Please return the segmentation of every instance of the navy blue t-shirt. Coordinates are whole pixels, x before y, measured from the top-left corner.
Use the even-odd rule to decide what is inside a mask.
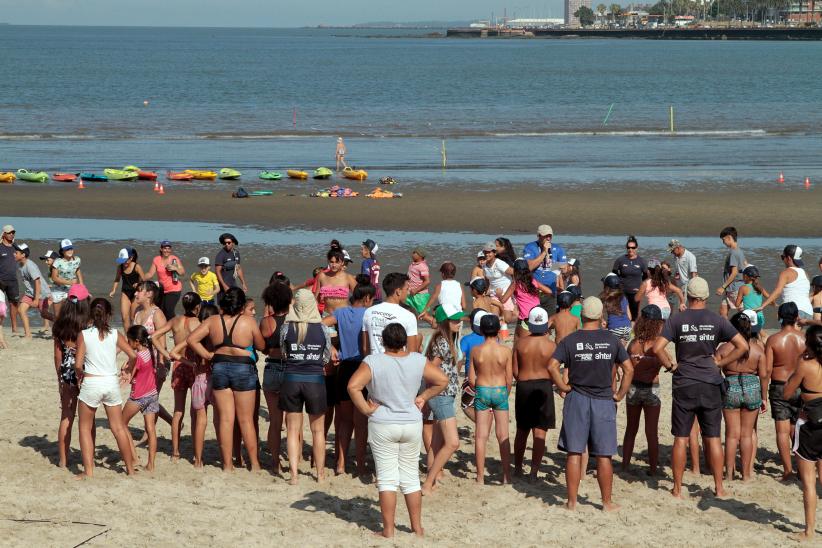
[[[613,379],[613,368],[615,364],[620,364],[629,359],[628,353],[617,337],[602,328],[595,330],[579,330],[567,336],[561,341],[553,355],[559,362],[565,364],[569,371],[569,383],[574,391],[595,399],[612,399],[614,394],[612,385]]]

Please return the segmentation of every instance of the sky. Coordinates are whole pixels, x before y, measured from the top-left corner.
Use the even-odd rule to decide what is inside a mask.
[[[500,18],[507,7],[509,17],[516,13],[518,17],[563,17],[563,0],[514,0],[515,4],[507,5],[497,0],[325,0],[39,0],[0,0],[0,22],[16,24],[67,25],[183,26],[278,27],[312,26],[320,24],[343,25],[377,21],[465,21],[490,18],[491,12]]]

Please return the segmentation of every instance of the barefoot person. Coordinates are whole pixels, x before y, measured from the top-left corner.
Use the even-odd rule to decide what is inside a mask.
[[[791,455],[792,436],[802,403],[800,399],[800,391],[797,389],[787,396],[783,394],[785,383],[796,368],[801,356],[805,351],[805,338],[798,324],[799,312],[794,302],[780,304],[778,312],[781,329],[776,333],[769,336],[765,345],[765,353],[767,376],[769,383],[768,398],[776,431],[776,442],[783,469],[782,481],[788,480],[794,472]]]
[[[553,315],[556,310],[555,297],[562,288],[558,286],[558,279],[556,271],[563,268],[567,262],[567,256],[564,248],[553,242],[553,228],[547,224],[537,226],[537,240],[524,245],[522,257],[527,260],[529,269],[533,271],[535,280],[550,288],[552,293],[541,295],[540,305],[549,315]]]
[[[384,301],[367,309],[363,317],[362,332],[364,353],[369,354],[383,353],[382,334],[384,327],[390,323],[400,323],[404,328],[408,341],[408,351],[415,352],[420,349],[420,338],[418,334],[416,315],[399,305],[406,301],[409,289],[408,278],[406,274],[393,272],[387,275],[382,283]]]
[[[509,408],[508,397],[513,382],[512,361],[512,351],[498,342],[498,336],[500,329],[500,322],[497,316],[489,314],[482,317],[480,324],[480,330],[485,339],[484,343],[472,349],[472,366],[469,372],[469,381],[476,394],[474,402],[476,417],[475,452],[477,476],[476,480],[478,484],[485,484],[485,453],[491,426],[492,413],[496,428],[496,434],[502,463],[502,484],[510,484],[510,452],[508,412]]]
[[[422,500],[419,473],[420,448],[422,443],[422,408],[428,401],[446,388],[448,380],[444,373],[418,353],[408,351],[406,330],[398,323],[390,323],[380,332],[383,352],[366,356],[348,384],[348,391],[352,402],[360,412],[368,417],[368,434],[375,465],[383,527],[382,536],[390,539],[395,535],[396,491],[401,490],[405,498],[412,530],[417,536],[422,536],[421,512]],[[428,387],[417,395],[423,381]],[[369,401],[364,398],[363,389],[368,391]]]
[[[245,293],[239,288],[228,289],[220,304],[221,313],[205,320],[187,338],[188,346],[202,358],[212,362],[212,383],[214,400],[219,416],[219,441],[223,471],[233,471],[233,433],[235,417],[239,423],[243,442],[248,452],[252,471],[259,470],[257,434],[254,427],[254,412],[258,380],[255,360],[251,358],[251,350],[264,350],[265,342],[254,319],[243,313],[246,302]],[[215,350],[208,351],[200,341],[208,337]]]
[[[627,349],[634,368],[634,375],[626,399],[626,408],[627,422],[623,442],[622,471],[628,471],[641,416],[644,414],[646,440],[648,445],[648,475],[655,476],[657,471],[659,454],[658,425],[661,408],[659,377],[661,365],[653,350],[657,338],[661,332],[664,322],[661,311],[657,305],[647,305],[642,310],[635,326],[635,336]]]
[[[626,253],[616,259],[611,270],[620,278],[620,286],[628,302],[631,315],[634,319],[638,317],[639,306],[640,302],[635,298],[643,282],[648,276],[648,269],[646,261],[638,255],[638,242],[635,236],[629,235],[626,242]]]
[[[459,439],[455,411],[455,399],[461,392],[456,360],[456,342],[464,313],[452,303],[438,306],[434,311],[437,328],[430,341],[426,353],[427,360],[439,367],[448,378],[448,385],[445,391],[428,400],[429,420],[435,421],[428,458],[428,474],[422,488],[424,496],[430,494],[436,489],[436,484],[441,478],[444,466],[459,447]]]
[[[131,308],[134,301],[137,289],[139,285],[144,279],[144,273],[141,267],[138,263],[138,256],[137,251],[133,248],[129,247],[120,249],[116,260],[117,266],[115,272],[115,278],[113,282],[109,297],[113,299],[118,285],[122,282],[121,291],[121,295],[119,300],[120,306],[120,311],[124,329],[127,330],[131,324]]]
[[[312,452],[318,482],[325,480],[325,435],[324,422],[327,405],[326,382],[325,377],[331,369],[337,365],[337,353],[322,322],[315,298],[307,289],[301,289],[295,293],[292,307],[285,319],[280,335],[282,357],[285,364],[285,373],[279,396],[279,407],[285,414],[287,434],[287,447],[290,472],[289,484],[296,485],[298,481],[298,471],[303,441],[303,411],[308,412],[312,441]]]
[[[760,311],[777,300],[781,295],[783,303],[791,302],[795,303],[798,309],[800,319],[809,320],[813,318],[813,308],[810,298],[810,281],[804,269],[804,262],[801,258],[803,254],[802,248],[795,245],[786,245],[781,255],[785,268],[779,275],[775,288],[756,310]]]
[[[182,286],[181,280],[185,274],[185,270],[180,259],[172,253],[172,245],[170,241],[165,240],[160,243],[160,255],[155,256],[149,271],[145,273],[144,279],[149,280],[156,275],[162,292],[158,303],[167,321],[171,319],[176,315],[175,308],[181,296]]]
[[[129,398],[123,408],[123,421],[127,428],[131,419],[139,412],[143,414],[145,430],[148,440],[148,459],[145,467],[147,471],[154,471],[157,448],[156,417],[159,411],[159,395],[157,391],[154,370],[155,353],[147,330],[142,325],[135,325],[127,330],[127,339],[130,346],[137,356],[133,368],[124,371],[131,383],[131,390]],[[138,458],[132,442],[133,459],[136,463]]]
[[[560,434],[559,449],[568,453],[566,465],[566,483],[568,496],[567,509],[575,510],[582,471],[582,454],[587,451],[597,459],[597,476],[604,512],[620,509],[612,500],[613,475],[612,456],[617,452],[616,407],[614,403],[622,400],[630,387],[633,375],[633,366],[625,348],[616,337],[601,326],[603,307],[602,301],[596,297],[587,297],[583,303],[582,315],[583,325],[581,329],[565,338],[558,346],[548,365],[552,379],[562,393],[566,393],[563,409],[563,422]],[[622,369],[622,378],[618,392],[614,393],[613,374],[615,366]],[[568,371],[568,383],[564,381],[560,372],[560,364],[565,364]]]
[[[55,321],[52,332],[54,340],[54,362],[57,376],[60,399],[61,414],[58,432],[58,466],[62,468],[68,467],[73,424],[77,412],[79,389],[75,368],[76,362],[77,342],[80,333],[89,324],[89,294],[84,285],[76,284],[73,288],[72,294],[66,301]]]
[[[720,369],[737,360],[748,351],[748,344],[732,325],[724,318],[708,310],[706,306],[710,291],[707,283],[701,276],[690,280],[686,289],[688,308],[684,311],[673,314],[667,321],[654,347],[654,351],[665,369],[670,371],[674,366],[666,350],[666,344],[674,342],[677,364],[673,379],[672,432],[675,438],[672,455],[672,467],[674,478],[673,497],[682,498],[682,482],[685,466],[686,448],[695,417],[699,423],[714,479],[716,496],[724,496],[723,481],[723,455],[720,437],[722,420],[722,378]],[[735,349],[720,359],[713,356],[722,342],[731,342]]]
[[[749,481],[755,452],[754,435],[757,418],[763,405],[767,400],[767,369],[763,344],[753,334],[750,316],[755,318],[755,312],[749,311],[736,313],[731,319],[732,324],[749,345],[749,350],[736,361],[728,364],[723,368],[726,388],[724,396],[723,413],[725,424],[725,462],[726,480],[730,481],[734,479],[737,448],[741,455],[742,481]],[[733,350],[733,346],[726,343],[719,347],[716,357],[721,358]]]
[[[280,463],[283,417],[283,413],[279,408],[279,397],[285,372],[280,339],[281,331],[293,297],[290,285],[276,280],[263,291],[262,298],[268,312],[260,322],[260,329],[266,344],[266,356],[262,387],[269,416],[269,425],[267,433],[267,444],[273,460],[272,471],[279,476],[281,470]]]
[[[55,284],[52,294],[52,298],[55,309],[55,314],[59,314],[62,303],[67,297],[69,289],[75,284],[84,284],[83,275],[80,269],[81,263],[80,257],[76,256],[74,247],[71,241],[67,239],[62,239],[60,247],[59,256],[52,265],[50,275],[52,280]]]
[[[822,326],[812,326],[806,333],[805,344],[806,348],[795,371],[791,374],[784,387],[784,397],[789,397],[799,388],[803,405],[803,417],[797,422],[794,443],[794,452],[798,458],[799,473],[802,484],[805,519],[805,531],[796,537],[801,541],[811,540],[814,536],[815,529],[817,498],[817,475],[822,476],[822,433]]]
[[[120,370],[117,365],[116,358],[118,352],[124,352],[128,358],[127,369],[132,369],[137,357],[124,336],[110,326],[112,311],[110,303],[106,299],[96,298],[90,304],[90,326],[78,334],[75,368],[75,372],[80,386],[79,401],[79,434],[83,465],[83,472],[79,477],[92,477],[94,468],[95,440],[94,432],[96,410],[102,405],[105,409],[111,432],[115,438],[128,475],[133,474],[133,453],[128,431],[124,422],[121,409],[122,399],[120,392]]]
[[[215,272],[219,285],[219,292],[217,298],[217,302],[228,289],[232,287],[241,287],[245,293],[249,291],[246,283],[242,266],[240,253],[237,248],[238,244],[237,238],[232,233],[222,233],[219,238],[219,243],[223,246],[217,254],[214,261]]]
[[[27,311],[32,307],[39,311],[41,317],[50,317],[49,310],[51,299],[50,290],[36,263],[30,259],[30,247],[24,243],[14,243],[15,256],[24,286],[24,294],[20,300],[19,311],[23,325],[25,338],[31,340],[32,334]]]
[[[523,462],[528,436],[533,435],[532,457],[530,471],[530,478],[535,481],[545,450],[547,430],[555,428],[555,413],[553,389],[548,368],[548,364],[557,346],[547,336],[550,315],[542,308],[538,306],[530,310],[527,320],[528,335],[517,338],[514,348],[513,363],[513,375],[517,380],[515,400],[516,433],[514,445],[514,475],[523,474]]]
[[[12,225],[8,224],[3,227],[2,232],[2,238],[0,238],[0,293],[4,293],[9,307],[9,314],[11,318],[11,327],[12,333],[16,333],[17,329],[17,319],[19,295],[19,288],[17,278],[17,265],[14,256],[14,243],[16,231]],[[2,330],[2,321],[0,321],[0,330]]]
[[[348,167],[345,161],[346,148],[342,137],[338,137],[335,150],[336,171],[340,172],[341,168]]]
[[[320,273],[316,279],[314,294],[318,302],[324,304],[323,313],[327,315],[332,313],[338,308],[349,306],[349,297],[357,283],[355,277],[344,270],[345,262],[343,252],[337,249],[332,249],[327,252],[328,269]]]
[[[739,246],[738,241],[738,233],[735,227],[729,227],[722,228],[720,235],[723,244],[729,250],[725,258],[723,269],[723,284],[715,291],[718,296],[723,297],[720,307],[720,314],[723,318],[727,318],[729,310],[736,310],[736,306],[737,292],[743,283],[742,276],[742,272],[748,264],[744,253]]]

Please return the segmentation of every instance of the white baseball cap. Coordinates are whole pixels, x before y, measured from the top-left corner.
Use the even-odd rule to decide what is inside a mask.
[[[70,239],[63,239],[61,242],[60,246],[60,250],[63,251],[71,249],[73,249],[73,245]]]
[[[758,316],[756,312],[750,309],[745,309],[747,310],[743,310],[743,314],[749,319],[750,323],[751,326],[754,327],[758,325]]]
[[[206,265],[210,265],[210,261],[208,257],[200,257],[198,261],[198,266]]]
[[[475,314],[472,323],[472,331],[477,334],[481,334],[480,329],[480,324],[482,317],[483,317],[489,314],[489,312],[481,310]]]
[[[544,308],[537,306],[532,308],[527,319],[527,324],[529,332],[535,334],[545,334],[548,330],[548,315]]]
[[[544,236],[553,235],[553,230],[551,226],[547,224],[541,224],[537,229],[537,234],[541,236]]]

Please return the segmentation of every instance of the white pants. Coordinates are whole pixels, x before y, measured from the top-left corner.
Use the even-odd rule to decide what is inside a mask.
[[[422,442],[422,422],[399,424],[388,424],[369,421],[368,430],[370,446],[375,463],[378,491],[395,491],[399,488],[405,496],[420,490],[419,467],[420,449]]]

